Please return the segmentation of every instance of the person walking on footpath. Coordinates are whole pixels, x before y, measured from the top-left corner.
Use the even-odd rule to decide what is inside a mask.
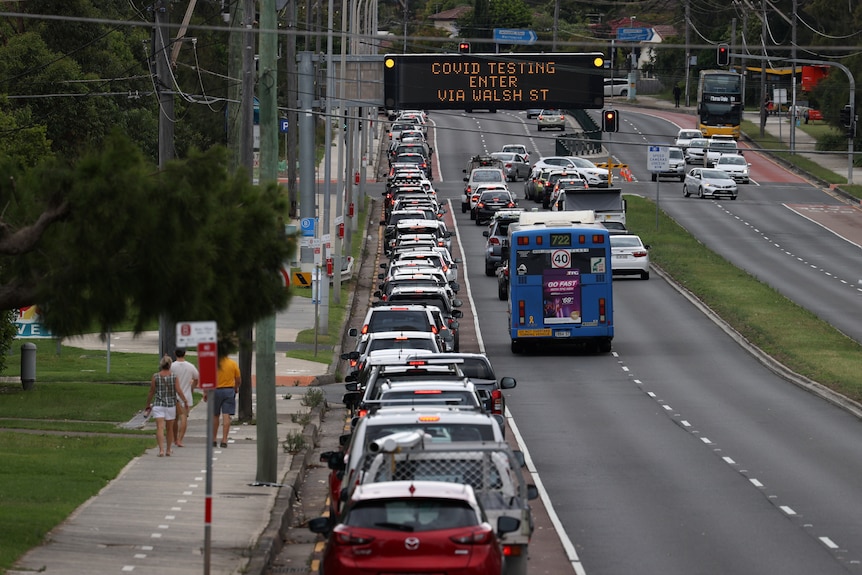
[[[199,380],[199,373],[196,367],[185,359],[186,352],[185,348],[177,348],[175,354],[177,359],[171,365],[171,373],[177,376],[183,395],[188,401],[180,401],[177,406],[177,416],[174,422],[174,435],[176,439],[175,443],[177,447],[184,447],[183,440],[187,429],[189,413],[193,403],[193,390],[198,386]]]
[[[241,376],[238,364],[231,358],[224,356],[219,358],[216,381],[217,380],[216,388],[213,392],[213,443],[213,447],[218,445],[223,448],[227,447],[231,418],[236,413],[236,398],[241,382]],[[222,442],[218,444],[216,440],[218,436],[219,419],[222,419]],[[209,393],[205,392],[203,401],[208,401]]]
[[[152,376],[150,388],[147,400],[147,407],[145,413],[150,414],[156,419],[156,436],[159,449],[158,457],[171,456],[174,439],[173,421],[176,416],[176,409],[177,397],[187,403],[187,399],[184,395],[176,376],[171,373],[172,359],[166,354],[159,363],[159,371]],[[165,437],[166,431],[167,427],[167,437]]]
[[[680,106],[680,100],[682,91],[679,85],[678,84],[674,86],[673,91],[673,95],[675,103],[675,107],[679,108]]]

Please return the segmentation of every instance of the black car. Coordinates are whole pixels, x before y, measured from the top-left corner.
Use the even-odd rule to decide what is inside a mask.
[[[474,209],[476,225],[481,225],[488,222],[495,212],[504,209],[517,207],[517,202],[512,193],[506,190],[490,190],[481,193]]]

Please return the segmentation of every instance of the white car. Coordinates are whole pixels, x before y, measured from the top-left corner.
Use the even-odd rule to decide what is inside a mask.
[[[586,177],[588,184],[592,187],[608,187],[608,170],[604,168],[600,168],[587,159],[574,156],[551,156],[541,158],[532,168],[556,168],[576,171]]]
[[[712,138],[709,141],[703,160],[704,167],[714,167],[720,157],[724,155],[741,155],[736,141],[732,139],[718,138]]]
[[[706,149],[709,144],[709,140],[702,137],[693,138],[689,141],[688,146],[684,148],[684,153],[686,164],[699,164],[703,165]]]
[[[656,181],[661,177],[671,177],[678,178],[681,183],[685,178],[685,160],[683,150],[677,147],[670,147],[668,150],[669,155],[668,170],[652,174],[652,181]]]
[[[648,280],[650,274],[649,245],[645,245],[639,236],[630,234],[611,234],[610,240],[612,255],[611,269],[613,275],[637,275],[644,280]]]
[[[468,177],[463,179],[466,183],[463,194],[461,203],[462,213],[466,213],[471,207],[470,203],[471,197],[474,193],[476,186],[484,184],[499,184],[506,185],[507,179],[505,172],[501,168],[485,167],[473,169]]]
[[[521,155],[524,159],[525,162],[529,163],[530,159],[530,155],[528,151],[526,146],[522,144],[506,144],[501,148],[500,152],[509,152]]]
[[[674,146],[679,148],[685,151],[692,139],[696,139],[703,138],[701,131],[697,129],[680,129],[675,140]]]
[[[722,155],[715,164],[714,167],[722,170],[726,172],[738,183],[750,183],[749,169],[750,165],[743,156],[737,155]]]
[[[721,196],[728,197],[734,201],[737,197],[738,191],[736,182],[724,171],[716,168],[693,168],[688,173],[685,178],[683,186],[683,192],[684,198],[694,194],[699,198],[713,198]]]

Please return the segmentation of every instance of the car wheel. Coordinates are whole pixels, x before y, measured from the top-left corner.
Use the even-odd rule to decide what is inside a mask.
[[[733,200],[735,200],[738,198],[736,197],[738,196],[735,195],[731,196],[732,201]]]
[[[539,132],[541,132],[542,131],[542,127],[540,126],[537,127]]]
[[[698,198],[703,199],[705,198],[702,187],[699,187],[698,190],[698,195],[697,193]]]
[[[468,205],[462,202],[461,207],[461,209],[462,213],[466,213]]]
[[[496,267],[492,263],[486,262],[485,265],[485,275],[489,277],[491,277],[495,276],[495,271]]]
[[[482,221],[481,220],[478,216],[478,213],[475,219],[475,222],[476,226],[480,226],[482,225]]]
[[[647,270],[646,272],[641,272],[640,276],[642,280],[648,280],[650,276],[650,274]]]
[[[678,177],[680,182],[684,182],[685,176],[683,175]]]
[[[471,220],[475,220],[476,218],[476,214],[475,210],[471,209],[470,212],[470,218]]]
[[[684,183],[683,188],[683,196],[687,198],[688,197],[690,196],[690,193],[686,185]]]
[[[511,352],[514,354],[519,354],[523,352],[523,346],[520,342],[516,340],[512,340],[511,343]]]
[[[547,210],[551,207],[550,206],[549,202],[543,199],[542,202],[542,208],[546,210]]]
[[[507,298],[507,288],[506,284],[498,281],[498,299],[504,302]]]
[[[604,353],[609,353],[612,348],[612,341],[609,337],[600,341],[598,345],[599,352]]]
[[[459,334],[457,331],[454,337],[454,351],[457,353],[461,352],[460,351],[460,339]]]
[[[624,90],[620,92],[620,96],[626,98],[628,94],[628,91],[626,90]]]

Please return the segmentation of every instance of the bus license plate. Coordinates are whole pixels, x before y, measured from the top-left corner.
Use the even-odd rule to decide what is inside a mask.
[[[552,334],[552,330],[549,328],[545,329],[530,329],[518,330],[518,337],[550,337]]]
[[[569,330],[554,330],[553,335],[556,338],[566,338],[571,337],[571,331]]]

